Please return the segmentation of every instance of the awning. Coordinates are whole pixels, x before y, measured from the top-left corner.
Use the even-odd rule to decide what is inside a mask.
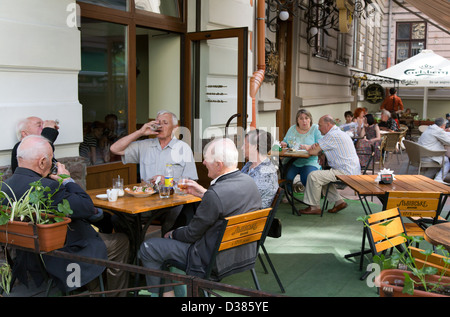
[[[438,23],[441,26],[450,31],[450,18],[449,20],[450,12],[450,1],[446,0],[406,0],[406,2],[413,6],[431,19]]]

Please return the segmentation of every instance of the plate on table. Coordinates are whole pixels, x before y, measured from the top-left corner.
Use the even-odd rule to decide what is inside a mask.
[[[288,153],[304,154],[308,154],[308,151],[303,149],[295,150],[291,148],[289,150],[288,148]]]
[[[107,194],[100,194],[95,196],[98,197],[96,198],[103,200],[107,200],[108,198]]]
[[[126,193],[135,197],[148,197],[155,193],[156,191],[152,188],[145,188],[138,186],[136,186],[131,189],[129,188],[125,188],[124,190]]]

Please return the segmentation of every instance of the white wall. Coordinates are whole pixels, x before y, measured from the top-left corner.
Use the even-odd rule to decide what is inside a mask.
[[[15,126],[18,121],[29,116],[38,116],[44,119],[58,119],[60,123],[60,133],[56,143],[55,157],[78,155],[78,143],[82,141],[82,109],[78,99],[78,73],[81,67],[80,62],[80,35],[76,25],[71,24],[76,20],[74,11],[70,11],[70,4],[74,5],[75,0],[0,0],[0,43],[2,43],[0,53],[0,112],[2,119],[2,137],[0,141],[0,165],[10,165],[10,150],[17,141],[15,134]]]

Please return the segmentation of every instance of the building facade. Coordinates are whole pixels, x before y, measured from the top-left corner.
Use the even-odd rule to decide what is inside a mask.
[[[3,117],[4,136],[0,141],[0,166],[9,166],[12,146],[18,141],[15,132],[17,121],[29,116],[60,120],[60,128],[55,150],[55,158],[83,162],[86,167],[86,188],[108,187],[113,176],[121,175],[128,182],[138,181],[136,166],[122,164],[119,158],[109,153],[109,146],[114,140],[135,130],[162,110],[170,110],[179,117],[183,139],[190,142],[201,170],[201,147],[212,137],[219,135],[234,136],[239,146],[244,132],[251,127],[267,129],[279,140],[292,124],[298,108],[309,108],[316,123],[322,114],[329,114],[342,120],[344,112],[363,106],[376,113],[380,105],[366,102],[364,92],[369,82],[367,77],[378,72],[423,48],[431,49],[448,59],[448,34],[437,27],[433,21],[423,19],[407,10],[418,10],[406,3],[401,6],[392,0],[302,0],[296,1],[248,0],[0,0],[0,37],[4,48],[0,53],[0,107]],[[448,91],[430,91],[429,116],[438,116],[448,97]],[[398,94],[420,113],[421,91],[402,89]],[[425,38],[399,38],[397,30],[409,28]],[[89,155],[90,145],[95,144],[93,157]],[[286,10],[288,15],[279,15]]]

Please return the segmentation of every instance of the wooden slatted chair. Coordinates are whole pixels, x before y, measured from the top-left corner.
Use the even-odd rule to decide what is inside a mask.
[[[212,280],[212,274],[218,254],[229,249],[239,247],[250,243],[257,242],[256,249],[258,253],[261,239],[265,237],[267,224],[272,208],[267,208],[225,218],[222,223],[212,256],[206,269],[205,279]],[[174,266],[181,270],[185,271],[185,264],[170,261],[166,261],[163,265],[163,269],[169,269],[170,266]],[[261,290],[254,266],[254,265],[248,270],[250,270],[257,290]]]
[[[442,197],[442,193],[438,192],[412,192],[393,191],[389,192],[386,192],[384,199],[383,209],[399,208],[402,216],[407,218],[413,222],[409,223],[404,223],[406,230],[406,234],[409,236],[418,236],[423,237],[428,223],[436,224],[440,220],[446,220],[440,217]]]
[[[450,276],[450,269],[449,265],[445,263],[444,259],[449,259],[441,255],[434,253],[429,254],[431,255],[425,255],[423,250],[410,246],[409,247],[410,251],[415,260],[416,266],[419,268],[426,266],[437,268],[439,276],[443,272],[443,275]]]
[[[397,248],[403,253],[403,249],[401,245],[407,241],[403,234],[405,234],[405,228],[398,208],[394,208],[371,214],[367,218],[367,225],[364,225],[361,249],[362,251],[345,255],[346,260],[351,257],[360,256],[360,271],[363,268],[364,254],[370,253],[374,256],[393,248]],[[369,243],[370,249],[365,250],[366,237]],[[361,279],[365,279],[368,272],[365,273]]]

